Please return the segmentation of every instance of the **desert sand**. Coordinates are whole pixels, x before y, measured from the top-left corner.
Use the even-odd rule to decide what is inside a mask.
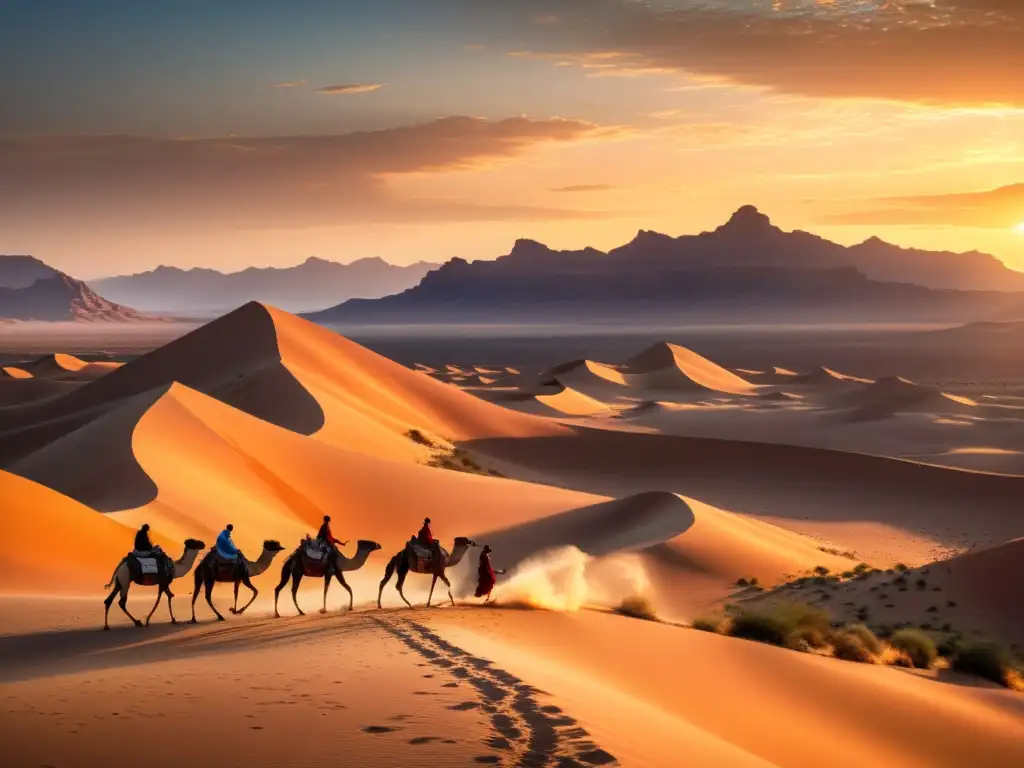
[[[336,334],[271,307],[252,303],[122,365],[91,363],[60,353],[7,369],[0,388],[0,738],[14,746],[15,765],[134,765],[142,748],[156,765],[178,764],[182,731],[188,728],[195,764],[320,764],[333,758],[355,765],[680,765],[809,766],[1014,764],[1024,761],[1024,699],[1016,692],[945,670],[914,671],[848,662],[693,630],[685,624],[734,604],[755,605],[796,598],[828,607],[838,621],[852,621],[869,602],[870,623],[948,625],[1011,643],[1024,642],[1020,609],[1023,465],[1018,462],[1024,407],[1005,396],[960,393],[894,376],[875,379],[829,369],[726,368],[684,346],[658,343],[619,363],[579,359],[539,371],[495,362],[399,364]],[[173,558],[192,537],[209,547],[229,521],[241,550],[254,561],[269,539],[285,549],[254,582],[260,596],[246,614],[219,623],[200,597],[196,625],[171,625],[165,602],[141,630],[113,607],[113,632],[101,633],[103,588],[143,522]],[[458,607],[452,608],[442,585],[432,594],[436,609],[405,609],[391,581],[375,608],[380,576],[427,516],[446,548],[460,535],[490,546],[500,575],[492,607],[473,597],[478,548],[449,570]],[[327,595],[328,615],[297,617],[287,591],[273,619],[273,594],[285,560],[327,514],[349,557],[362,539],[382,545],[347,576],[357,610],[336,583]],[[176,618],[191,616],[192,573],[172,583]],[[623,600],[638,596],[657,609],[658,622],[613,613]],[[127,606],[136,617],[150,613],[157,590],[134,585]],[[323,580],[310,578],[297,598],[311,614],[323,601]],[[405,593],[414,603],[425,603],[431,578],[411,573]],[[812,587],[806,578],[855,568],[881,570]],[[219,584],[212,597],[223,613],[233,604],[230,584]],[[74,543],[69,557],[53,541]]]

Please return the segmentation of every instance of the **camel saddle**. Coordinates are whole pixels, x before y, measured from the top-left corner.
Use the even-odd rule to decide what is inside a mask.
[[[433,566],[434,550],[424,546],[414,538],[408,542],[407,550],[409,554],[409,564],[411,569],[415,572],[432,572]],[[442,546],[441,551],[446,557],[448,553]]]
[[[328,544],[318,539],[307,539],[298,547],[303,566],[304,575],[314,577],[322,577],[327,567],[333,548]]]
[[[212,556],[212,561],[211,565],[215,580],[228,582],[233,581],[240,577],[241,571],[246,567],[246,563],[244,559],[240,557],[236,559],[227,559],[221,556],[214,547],[211,554]]]
[[[126,560],[133,582],[146,586],[153,586],[172,577],[174,565],[172,560],[160,550],[151,550],[149,551],[132,551],[127,555]]]

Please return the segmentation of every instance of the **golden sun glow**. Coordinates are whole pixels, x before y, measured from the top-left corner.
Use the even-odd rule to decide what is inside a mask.
[[[1024,222],[1019,223],[1013,230],[1019,234],[1024,235]]]

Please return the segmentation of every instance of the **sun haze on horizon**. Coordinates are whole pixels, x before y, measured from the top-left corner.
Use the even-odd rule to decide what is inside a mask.
[[[898,4],[861,0],[827,4],[666,0],[649,4],[610,0],[599,6],[567,0],[513,4],[498,0],[334,2],[178,2],[173,9],[109,0],[66,5],[56,17],[42,3],[14,2],[0,8],[0,60],[14,62],[0,147],[0,253],[30,253],[84,279],[145,271],[161,264],[222,269],[293,265],[312,255],[341,262],[378,255],[394,263],[495,258],[524,236],[558,248],[613,248],[645,229],[678,235],[715,228],[743,203],[754,203],[784,229],[804,229],[849,245],[874,235],[907,247],[991,252],[1015,268],[1024,267],[1018,228],[1007,228],[1006,214],[1024,205],[1024,154],[1013,136],[1024,135],[1024,94],[1014,73],[1024,68],[1024,48],[1007,44],[1024,36],[1024,8],[973,0],[904,12]],[[943,75],[954,58],[962,77]]]

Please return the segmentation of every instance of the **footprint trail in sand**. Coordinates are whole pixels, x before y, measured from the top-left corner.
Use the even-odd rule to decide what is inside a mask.
[[[380,625],[433,665],[442,669],[452,676],[473,686],[480,696],[480,701],[468,701],[451,707],[456,710],[481,709],[489,716],[493,735],[489,742],[496,754],[477,758],[478,762],[529,768],[547,766],[570,768],[577,766],[618,766],[618,760],[592,742],[586,730],[555,706],[542,704],[537,698],[545,693],[483,658],[478,657],[446,641],[427,627],[410,620],[377,620]]]

